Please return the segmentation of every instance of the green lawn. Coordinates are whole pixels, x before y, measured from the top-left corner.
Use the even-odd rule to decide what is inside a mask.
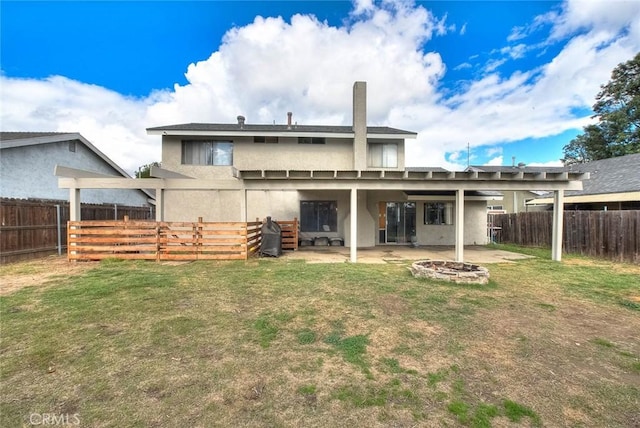
[[[87,265],[80,273],[50,278],[43,286],[23,288],[0,299],[1,320],[0,427],[29,426],[32,415],[52,414],[78,418],[81,426],[117,427],[268,426],[521,426],[630,427],[640,423],[640,267],[569,256],[561,265],[541,253],[539,258],[487,266],[493,276],[488,286],[466,286],[414,279],[404,265],[311,264],[283,259],[175,264],[111,261]],[[16,275],[33,275],[49,268],[44,264],[38,267],[1,266],[0,281]]]

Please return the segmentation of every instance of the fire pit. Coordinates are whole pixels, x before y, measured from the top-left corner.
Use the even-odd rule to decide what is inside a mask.
[[[414,262],[409,269],[415,277],[431,278],[439,280],[449,281],[460,283],[487,284],[489,279],[489,273],[487,269],[481,266],[473,264],[460,262],[440,260],[423,260]]]

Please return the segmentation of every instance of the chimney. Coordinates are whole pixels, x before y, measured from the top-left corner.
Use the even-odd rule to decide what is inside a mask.
[[[292,123],[292,112],[287,112],[287,118],[288,116],[287,123],[287,129],[291,129]]]
[[[353,87],[353,119],[354,145],[354,170],[362,170],[366,169],[367,161],[367,129],[366,106],[366,82],[362,81],[356,81]]]
[[[240,115],[238,116],[237,117],[238,125],[239,125],[241,129],[242,129],[245,123],[245,117],[241,115]]]

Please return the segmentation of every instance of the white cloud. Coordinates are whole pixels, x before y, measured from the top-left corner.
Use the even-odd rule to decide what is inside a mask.
[[[554,27],[551,35],[551,39],[561,39],[570,36],[578,31],[617,33],[622,28],[635,21],[636,31],[640,20],[640,2],[633,0],[613,0],[609,1],[579,0],[568,0],[563,3],[562,13],[547,16],[547,20],[553,23]]]
[[[507,38],[507,41],[511,42],[520,40],[525,38],[528,36],[528,32],[526,28],[522,26],[518,26],[513,28],[510,34]]]
[[[499,156],[497,156],[489,160],[486,164],[486,165],[493,166],[502,166],[503,164],[503,156],[501,155]]]
[[[9,78],[2,76],[0,80],[0,99],[3,105],[1,116],[2,131],[32,131],[79,132],[119,165],[129,171],[133,171],[141,164],[139,160],[159,159],[159,143],[146,137],[144,129],[145,110],[152,97],[147,100],[132,99],[102,87],[79,82],[59,76],[55,76],[40,80]]]
[[[466,33],[467,27],[467,23],[464,23],[459,32],[460,35],[465,35]]]
[[[524,57],[525,53],[530,49],[526,44],[521,43],[517,45],[505,47],[500,50],[501,53],[507,55],[513,59],[518,59]]]
[[[457,70],[468,69],[473,67],[472,64],[468,63],[469,62],[466,62],[462,63],[453,68],[453,70]]]
[[[527,164],[527,166],[538,167],[562,167],[563,165],[562,161],[560,160],[553,160],[555,161],[541,162],[533,162],[529,164]]]
[[[487,63],[484,68],[484,72],[487,73],[491,73],[498,69],[499,67],[505,63],[506,63],[507,59],[503,58],[499,58],[501,59],[493,59],[487,62]]]
[[[501,147],[489,147],[485,149],[485,153],[487,157],[491,157],[500,154],[498,155],[502,155],[503,151],[503,148]]]
[[[258,17],[246,26],[229,29],[220,47],[207,59],[188,66],[185,76],[189,83],[136,100],[106,89],[57,76],[41,80],[0,77],[1,117],[3,130],[79,131],[115,161],[131,172],[138,166],[160,158],[160,138],[146,136],[146,127],[188,122],[234,122],[238,113],[246,116],[249,123],[285,122],[287,111],[294,111],[294,122],[310,124],[348,124],[351,120],[351,86],[356,79],[368,81],[368,118],[371,125],[387,125],[419,132],[418,139],[407,143],[407,157],[409,166],[439,166],[462,170],[466,165],[466,146],[476,147],[557,135],[570,129],[580,129],[590,118],[573,114],[576,109],[591,106],[600,85],[608,80],[612,69],[640,51],[640,2],[623,3],[624,14],[602,2],[588,3],[588,14],[571,0],[561,10],[536,17],[529,28],[515,28],[509,38],[518,41],[534,30],[548,29],[550,42],[564,36],[568,40],[551,62],[534,69],[503,75],[498,72],[499,63],[493,63],[481,78],[469,82],[460,93],[446,96],[439,85],[447,69],[439,53],[429,50],[429,39],[453,30],[444,17],[437,17],[424,8],[403,0],[378,2],[358,0],[347,23],[337,28],[308,15],[294,15],[291,19]],[[522,56],[528,47],[523,42],[504,52],[514,58]],[[496,152],[492,163],[502,156]]]

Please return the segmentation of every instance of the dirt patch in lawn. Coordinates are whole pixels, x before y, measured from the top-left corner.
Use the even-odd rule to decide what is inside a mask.
[[[0,296],[8,295],[26,287],[42,287],[58,277],[76,275],[94,268],[99,264],[96,262],[70,262],[63,256],[51,256],[45,258],[24,262],[9,264],[0,266]]]
[[[474,394],[487,398],[508,397],[536,409],[550,426],[587,424],[597,419],[599,411],[593,403],[611,403],[628,399],[640,389],[640,378],[627,368],[640,356],[640,344],[636,338],[640,324],[637,314],[628,310],[575,299],[555,299],[553,305],[535,306],[515,304],[509,308],[487,311],[478,314],[476,321],[479,330],[475,339],[469,342],[464,356],[474,375],[466,379]],[[502,385],[499,389],[482,389],[491,384]],[[618,422],[627,423],[624,415],[617,415]]]
[[[629,263],[619,263],[611,262],[603,260],[595,259],[569,258],[562,260],[564,264],[576,266],[582,266],[601,267],[610,269],[614,272],[634,274],[640,275],[640,265],[633,264]]]

